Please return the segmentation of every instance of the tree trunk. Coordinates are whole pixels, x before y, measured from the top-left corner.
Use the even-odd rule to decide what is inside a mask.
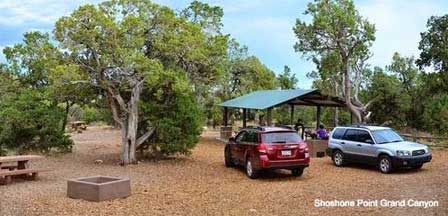
[[[140,95],[142,91],[142,88],[143,82],[139,82],[134,86],[129,104],[130,109],[129,111],[128,128],[128,132],[127,137],[129,145],[129,162],[131,163],[135,163],[137,162],[136,155],[137,140],[138,126],[138,121],[139,123],[138,117],[139,111],[138,107],[139,105]]]
[[[120,94],[115,93],[113,89],[109,87],[107,96],[112,112],[115,121],[119,124],[121,128],[122,144],[122,164],[125,165],[132,163],[137,163],[136,152],[138,146],[143,143],[150,137],[155,130],[153,128],[148,131],[138,138],[136,137],[139,133],[138,122],[139,124],[139,106],[140,96],[143,90],[143,81],[130,82],[133,84],[133,86],[130,100],[126,104]]]
[[[122,148],[121,163],[124,165],[129,164],[130,161],[129,156],[129,145],[127,139],[128,132],[128,128],[127,124],[123,124],[121,127],[122,146]],[[125,119],[123,119],[123,122],[127,122],[127,120]],[[128,117],[123,117],[126,118]]]
[[[334,107],[334,111],[333,120],[334,127],[338,126],[339,124],[339,112],[338,107]]]
[[[350,66],[348,60],[347,60],[345,61],[344,62],[344,97],[346,104],[346,105],[352,114],[355,116],[357,124],[358,123],[363,123],[363,113],[361,109],[353,104],[352,101],[351,91],[352,89],[351,81],[349,75],[349,70]]]
[[[62,132],[65,132],[65,130],[68,120],[68,114],[71,106],[69,101],[66,101],[66,105],[64,115],[65,115],[62,123],[62,129],[61,127]]]

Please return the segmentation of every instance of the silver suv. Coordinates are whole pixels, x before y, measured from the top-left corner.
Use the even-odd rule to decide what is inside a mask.
[[[349,162],[362,163],[377,165],[379,169],[382,173],[391,173],[395,168],[404,167],[409,167],[418,169],[422,167],[424,163],[431,161],[432,155],[428,146],[422,144],[406,141],[396,132],[390,128],[386,127],[372,126],[349,126],[347,127],[337,127],[331,132],[327,151],[327,155],[332,157],[333,163],[339,167]]]

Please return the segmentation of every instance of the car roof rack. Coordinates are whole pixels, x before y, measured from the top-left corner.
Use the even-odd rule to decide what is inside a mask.
[[[254,126],[250,125],[252,126],[248,126],[244,129],[253,129],[258,130],[262,130],[264,129],[260,126]]]
[[[349,125],[345,126],[347,127],[352,127],[365,128],[369,126],[380,126],[376,124],[357,123]]]
[[[286,125],[277,125],[276,127],[288,129],[293,129],[293,127]]]

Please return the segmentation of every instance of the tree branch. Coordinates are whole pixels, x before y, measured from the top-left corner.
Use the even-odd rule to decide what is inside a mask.
[[[137,139],[136,144],[136,148],[137,148],[142,144],[155,132],[155,128],[151,128],[151,129]]]
[[[120,94],[115,94],[111,88],[109,86],[107,89],[109,93],[113,98],[114,99],[117,101],[120,106],[120,108],[124,111],[128,113],[130,113],[130,112],[125,103],[123,99]]]
[[[365,106],[364,107],[365,110],[368,110],[366,109],[380,98],[379,94],[378,96],[377,96],[371,100],[367,102]]]
[[[115,102],[112,95],[109,93],[107,93],[108,102],[109,102],[113,116],[113,119],[121,126],[119,127],[124,127],[123,122],[118,115],[118,110]]]

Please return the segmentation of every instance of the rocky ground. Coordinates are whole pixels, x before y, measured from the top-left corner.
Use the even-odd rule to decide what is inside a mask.
[[[340,168],[333,167],[330,158],[320,158],[312,159],[311,164],[302,177],[293,177],[286,171],[270,173],[257,180],[247,178],[243,170],[235,168],[226,168],[223,163],[223,144],[215,140],[211,133],[205,133],[191,156],[157,162],[145,161],[137,165],[122,167],[117,165],[120,148],[119,131],[105,128],[89,128],[86,132],[72,136],[76,143],[73,153],[56,156],[49,156],[44,160],[33,162],[34,167],[55,169],[53,172],[43,173],[38,181],[14,181],[11,185],[0,186],[0,215],[357,215],[361,214],[384,215],[448,215],[448,151],[441,149],[433,150],[433,162],[425,166],[419,171],[402,171],[388,175],[381,174],[374,168],[356,165]],[[67,179],[94,175],[129,176],[132,184],[132,196],[128,198],[97,203],[71,199],[66,197],[66,189]],[[340,207],[336,208],[324,207],[318,208],[314,206],[316,199],[328,201],[335,200],[355,200],[359,199],[370,200],[437,200],[440,207],[426,208],[417,207],[411,208],[397,207],[393,208],[381,207]],[[94,163],[97,160],[103,160],[101,164]]]

